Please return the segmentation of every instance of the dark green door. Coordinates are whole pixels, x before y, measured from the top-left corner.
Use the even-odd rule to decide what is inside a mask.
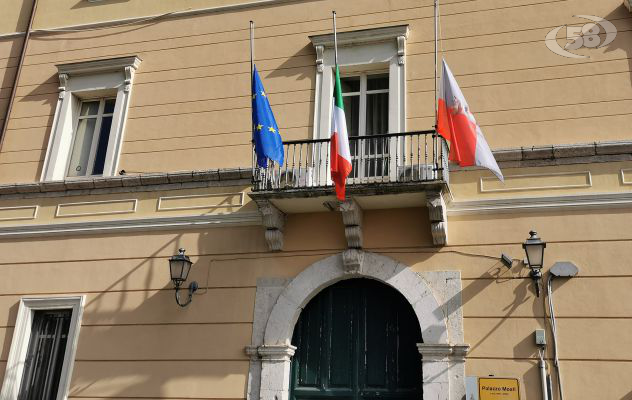
[[[291,400],[343,399],[356,400],[365,399],[422,399],[422,377],[421,360],[415,344],[422,342],[420,329],[413,309],[401,294],[386,285],[367,279],[353,279],[340,282],[325,289],[309,302],[301,314],[295,327],[292,344],[298,348],[292,360],[291,381]]]

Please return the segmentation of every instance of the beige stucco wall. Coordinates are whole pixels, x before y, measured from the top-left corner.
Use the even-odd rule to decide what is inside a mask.
[[[39,180],[56,102],[58,85],[55,64],[136,54],[143,59],[135,81],[120,166],[129,171],[148,172],[165,170],[164,164],[175,170],[246,166],[250,164],[248,19],[256,20],[256,59],[284,139],[311,138],[312,132],[315,68],[315,54],[307,36],[330,32],[330,9],[337,9],[339,31],[409,23],[411,31],[407,46],[407,130],[426,129],[433,127],[432,2],[400,1],[391,3],[370,1],[345,2],[322,1],[316,2],[291,2],[265,7],[163,19],[157,22],[80,32],[36,34],[30,44],[11,122],[0,157],[0,182]],[[619,0],[600,1],[578,0],[562,4],[540,1],[514,0],[490,4],[483,1],[447,3],[442,5],[442,50],[466,95],[492,148],[625,139],[630,121],[629,109],[631,96],[628,31],[630,23],[629,13]],[[579,61],[558,56],[547,49],[543,37],[555,26],[584,22],[572,18],[573,10],[610,19],[621,32],[612,44],[600,49],[580,50],[591,58]],[[41,6],[42,14],[53,21],[42,26],[87,22],[82,15],[99,13],[102,20],[117,18],[123,8],[132,14],[147,2],[79,3],[67,13],[68,20],[60,21],[45,0]],[[150,13],[165,11],[156,5],[145,10]]]
[[[7,359],[20,297],[86,293],[87,297],[70,397],[89,399],[122,397],[244,399],[249,361],[242,349],[250,344],[257,277],[292,277],[315,262],[347,248],[340,214],[326,212],[289,215],[283,253],[268,253],[261,225],[172,230],[0,239],[0,381]],[[316,57],[307,35],[330,32],[330,10],[337,9],[339,31],[404,24],[411,25],[406,54],[408,131],[433,126],[432,2],[407,0],[384,2],[323,0],[164,19],[157,22],[81,32],[35,34],[30,43],[14,109],[0,157],[0,183],[38,181],[57,98],[56,64],[136,54],[144,59],[135,79],[120,167],[132,174],[139,172],[248,166],[250,162],[248,20],[257,21],[257,63],[285,139],[311,138]],[[623,399],[632,395],[628,377],[632,374],[630,277],[628,260],[632,255],[629,207],[449,215],[450,246],[433,248],[427,211],[421,203],[417,208],[366,211],[364,218],[365,249],[400,260],[416,271],[459,270],[462,276],[465,341],[473,346],[465,367],[468,375],[520,376],[527,400],[541,398],[532,330],[545,326],[542,298],[536,299],[525,268],[505,269],[497,258],[503,252],[523,259],[521,244],[534,227],[547,242],[546,269],[556,261],[571,260],[581,268],[579,277],[555,283],[560,349],[568,398]],[[463,1],[442,2],[443,50],[492,148],[630,139],[632,88],[630,84],[630,15],[619,0],[553,2],[541,0]],[[510,191],[497,191],[496,181],[479,181],[492,175],[478,170],[459,171],[450,177],[454,201],[629,192],[631,162],[504,169]],[[246,198],[241,206],[160,212],[158,197],[248,192],[248,185],[213,188],[30,199],[0,199],[0,219],[12,214],[3,207],[40,206],[37,219],[0,221],[0,227],[131,218],[255,212],[255,205]],[[82,0],[41,0],[36,29],[49,28],[224,4],[216,1],[115,1],[90,4]],[[580,23],[571,16],[579,13],[605,16],[621,31],[613,44],[590,52],[591,59],[578,61],[559,57],[544,47],[544,35],[555,26]],[[191,276],[203,287],[187,310],[175,305],[166,260],[183,246],[196,263]],[[0,114],[6,106],[22,38],[0,38]],[[0,15],[0,34],[23,30],[26,15],[18,0],[9,13]],[[102,201],[88,215],[61,218],[54,215],[60,203]],[[138,209],[127,214],[93,214],[113,209],[111,200],[138,199]],[[538,174],[526,180],[512,175]]]
[[[19,297],[87,293],[87,297],[70,396],[91,397],[154,397],[244,398],[248,364],[243,348],[250,343],[256,282],[259,277],[292,277],[314,262],[343,250],[346,245],[341,220],[337,213],[290,215],[286,232],[286,245],[283,253],[267,253],[262,227],[237,227],[194,230],[3,240],[0,246],[2,255],[0,290],[0,360],[6,361]],[[529,229],[536,226],[547,243],[546,267],[559,260],[573,260],[580,268],[580,276],[569,281],[556,283],[556,303],[559,320],[560,352],[569,397],[616,399],[627,396],[630,388],[623,377],[632,373],[630,338],[629,275],[625,261],[631,255],[628,209],[590,213],[545,213],[490,215],[450,219],[452,245],[441,249],[431,247],[425,208],[390,211],[367,211],[365,215],[365,249],[395,258],[417,271],[457,269],[462,273],[465,341],[473,346],[466,363],[467,375],[516,376],[522,378],[527,399],[540,398],[535,349],[532,342],[533,329],[544,327],[543,301],[536,298],[526,270],[516,266],[510,272],[496,259],[503,251],[518,259],[524,256],[520,245]],[[181,309],[175,304],[167,269],[167,258],[180,247],[185,247],[195,262],[191,277],[204,287],[187,309]],[[600,381],[610,383],[607,387],[591,384]]]

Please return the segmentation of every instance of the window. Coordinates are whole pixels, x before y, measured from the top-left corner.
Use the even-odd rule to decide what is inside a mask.
[[[405,95],[406,91],[405,56],[405,45],[408,34],[408,25],[395,26],[338,33],[338,61],[342,77],[341,81],[352,157],[352,172],[349,178],[352,182],[368,182],[372,180],[387,180],[396,179],[396,172],[403,167],[397,164],[397,158],[391,154],[396,149],[403,148],[403,142],[382,137],[367,140],[365,137],[391,133],[401,133],[406,131]],[[334,54],[334,42],[332,34],[310,36],[316,51],[316,79],[313,139],[325,139],[330,137],[332,106]],[[323,181],[318,184],[325,184],[329,174],[317,174]],[[319,160],[314,160],[313,165],[320,165]],[[315,158],[327,157],[316,153]]]
[[[405,44],[408,33],[408,25],[396,26],[338,33],[338,60],[341,73],[345,77],[342,91],[352,97],[345,101],[345,111],[349,122],[349,113],[353,107],[357,106],[356,120],[358,136],[372,135],[380,133],[392,133],[405,132]],[[329,138],[330,131],[333,84],[333,69],[334,63],[333,34],[310,36],[316,51],[316,80],[314,126],[314,139]],[[348,124],[349,132],[356,127]]]
[[[133,76],[141,61],[138,57],[133,56],[113,59],[58,65],[60,91],[41,179],[45,181],[78,178],[88,176],[112,176],[116,174],[132,86]]]
[[[84,296],[77,297],[51,298],[24,298],[20,303],[0,398],[4,400],[49,400],[66,399],[72,370],[83,308]]]
[[[19,396],[19,400],[55,400],[57,396],[58,386],[64,359],[64,353],[66,348],[72,311],[68,310],[40,310],[34,312],[31,334],[25,361],[21,386]]]
[[[388,133],[389,78],[387,74],[363,74],[353,77],[343,77],[341,81],[348,133],[351,138],[355,137],[379,135]],[[388,153],[389,143],[386,138],[378,138],[374,140],[350,140],[350,148],[353,168],[351,178],[357,178],[382,176],[388,174],[389,160]]]
[[[73,141],[68,172],[67,177],[73,177],[89,175],[102,175],[110,133],[114,108],[116,99],[99,99],[82,102]]]

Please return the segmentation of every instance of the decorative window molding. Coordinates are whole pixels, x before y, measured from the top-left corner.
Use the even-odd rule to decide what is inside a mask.
[[[395,26],[337,33],[338,47],[338,64],[342,73],[365,72],[381,70],[389,72],[389,120],[388,127],[389,133],[405,132],[405,103],[406,87],[405,64],[405,46],[409,31],[408,25]],[[331,100],[333,91],[334,41],[333,33],[324,35],[309,36],[316,52],[316,80],[314,125],[313,138],[329,138],[331,120],[332,104]]]
[[[109,59],[58,65],[59,87],[59,95],[41,178],[42,181],[62,180],[67,177],[67,171],[69,162],[81,104],[83,100],[96,98],[115,97],[116,101],[113,112],[102,176],[112,176],[116,174],[134,75],[142,60],[136,56]]]
[[[19,393],[32,326],[34,312],[40,310],[50,310],[71,309],[72,313],[62,369],[59,382],[57,400],[66,400],[68,396],[69,385],[72,372],[85,300],[85,296],[73,296],[75,297],[41,298],[22,298],[20,303],[4,379],[0,399],[5,400],[17,400]]]

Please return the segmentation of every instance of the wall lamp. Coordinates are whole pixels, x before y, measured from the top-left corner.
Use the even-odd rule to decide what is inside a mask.
[[[530,236],[523,244],[522,246],[525,251],[527,257],[528,265],[530,269],[530,276],[534,281],[537,297],[540,295],[540,281],[542,277],[542,273],[544,249],[546,248],[546,242],[541,240],[536,231],[533,230],[529,232]]]
[[[188,291],[188,300],[183,303],[180,300],[179,291],[182,284],[186,281],[192,265],[190,258],[184,254],[186,249],[180,248],[179,250],[179,254],[173,256],[169,259],[170,275],[175,288],[175,297],[177,304],[181,307],[185,307],[192,302],[193,293],[198,289],[198,284],[194,281],[189,284]]]

